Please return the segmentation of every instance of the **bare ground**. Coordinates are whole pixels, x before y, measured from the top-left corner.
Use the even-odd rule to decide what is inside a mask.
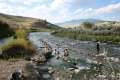
[[[29,62],[22,59],[16,59],[18,60],[13,60],[5,61],[1,60],[0,63],[0,80],[8,80],[9,76],[10,78],[11,73],[12,73],[17,70],[20,69],[24,72],[22,73],[26,73],[26,66],[28,63]]]

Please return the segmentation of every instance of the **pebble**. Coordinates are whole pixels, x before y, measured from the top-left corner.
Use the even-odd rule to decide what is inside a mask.
[[[48,74],[43,74],[43,78],[47,79],[52,77]]]

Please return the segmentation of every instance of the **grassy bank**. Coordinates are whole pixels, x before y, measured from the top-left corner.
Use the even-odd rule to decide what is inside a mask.
[[[30,32],[51,32],[54,30],[52,29],[40,28],[42,29],[16,29],[14,32],[14,36],[13,34],[14,38],[15,39],[9,40],[11,41],[5,42],[7,43],[1,46],[0,47],[0,51],[2,51],[2,55],[0,55],[0,58],[7,59],[15,58],[19,58],[27,56],[34,55],[36,52],[36,50],[33,44],[28,40],[28,36]]]
[[[36,51],[33,44],[27,39],[28,32],[26,30],[20,29],[18,30],[16,30],[15,35],[15,39],[14,39],[10,41],[6,42],[6,44],[5,44],[1,46],[0,46],[2,53],[2,55],[0,55],[1,58],[5,59],[14,58],[18,58],[28,56],[34,55],[36,52]]]
[[[67,37],[73,39],[81,40],[86,41],[93,41],[108,42],[116,43],[120,42],[120,37],[118,33],[114,32],[102,31],[104,32],[100,31],[93,31],[87,30],[89,31],[85,30],[79,30],[69,29],[66,29],[57,31],[54,33],[53,34],[57,36],[63,37]]]

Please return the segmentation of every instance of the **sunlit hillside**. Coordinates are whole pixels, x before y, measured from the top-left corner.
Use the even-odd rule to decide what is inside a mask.
[[[47,28],[45,27],[50,28],[59,28],[59,27],[55,25],[50,23],[45,20],[33,18],[27,17],[17,16],[2,14],[0,14],[0,21],[6,22],[11,26],[9,27],[16,28],[21,28],[28,29],[33,27],[34,29],[33,25],[36,25],[36,24],[37,23],[39,22],[39,24],[37,24],[38,25],[36,26],[40,26],[40,27],[37,28]],[[44,23],[45,22],[47,23]],[[42,25],[42,27],[41,26]]]

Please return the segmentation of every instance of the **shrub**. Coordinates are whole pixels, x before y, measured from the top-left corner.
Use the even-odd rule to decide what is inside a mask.
[[[8,37],[13,35],[14,33],[13,29],[11,28],[10,27],[7,23],[0,21],[0,38],[3,38]]]

